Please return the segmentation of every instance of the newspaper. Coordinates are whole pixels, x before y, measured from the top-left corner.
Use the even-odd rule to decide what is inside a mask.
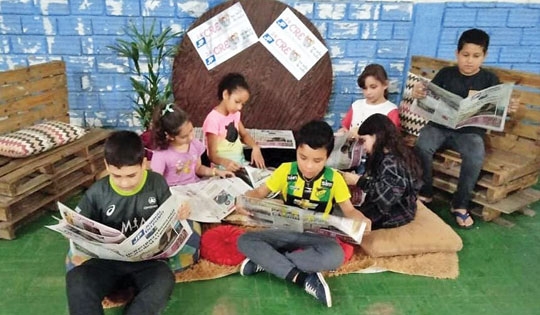
[[[164,202],[143,225],[128,237],[117,230],[92,220],[80,214],[59,202],[58,206],[61,217],[58,224],[46,227],[60,233],[70,239],[73,251],[89,257],[125,261],[138,261],[154,259],[164,259],[176,255],[185,244],[193,232],[187,221],[178,219],[177,214],[178,207],[185,201],[173,195]]]
[[[263,184],[267,179],[273,172],[273,170],[269,168],[258,168],[247,165],[244,165],[239,171],[235,172],[235,175],[240,178],[246,183],[252,187],[252,188],[256,188]]]
[[[345,132],[339,133],[334,133],[334,148],[330,156],[327,161],[326,165],[333,168],[341,170],[345,170],[349,169],[354,168],[360,165],[362,157],[364,154],[364,148],[358,139],[354,139],[349,137],[349,133]]]
[[[237,198],[237,204],[252,214],[249,218],[252,224],[281,229],[285,229],[299,232],[308,231],[338,237],[351,243],[360,244],[366,227],[366,223],[348,218],[330,215],[325,215],[324,213],[307,210],[282,204],[270,199],[259,199],[247,197],[243,195]]]
[[[222,219],[235,210],[235,198],[240,195],[251,189],[243,180],[237,177],[219,179],[217,178],[212,178],[191,184],[175,186],[170,188],[173,195],[180,195],[188,198],[188,202],[191,207],[191,212],[189,218],[190,220],[206,223],[219,223]]]
[[[268,148],[291,149],[296,149],[296,144],[294,136],[292,130],[279,130],[257,129],[246,129],[248,133],[252,136],[258,145],[262,148]],[[201,127],[194,127],[194,137],[200,141],[204,143],[204,135],[203,131]]]
[[[470,126],[478,127],[501,132],[504,128],[508,107],[514,84],[512,83],[506,83],[493,86],[477,92],[464,99],[436,85],[424,78],[420,78],[426,87],[427,96],[414,103],[411,107],[412,112],[436,123],[455,129]]]

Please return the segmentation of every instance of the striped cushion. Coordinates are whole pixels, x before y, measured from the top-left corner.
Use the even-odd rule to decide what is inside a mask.
[[[4,135],[0,137],[0,155],[17,158],[26,157],[46,151],[59,146],[63,145],[80,138],[86,133],[83,128],[71,125],[63,122],[52,121],[39,124]]]
[[[411,112],[410,109],[413,103],[418,101],[412,98],[412,90],[415,84],[421,80],[414,74],[409,72],[407,77],[407,81],[405,85],[401,102],[399,108],[399,113],[402,130],[407,133],[417,136],[419,135],[419,132],[422,127],[427,124],[427,120],[418,115]]]

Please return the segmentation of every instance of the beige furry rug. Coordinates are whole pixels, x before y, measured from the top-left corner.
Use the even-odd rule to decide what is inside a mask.
[[[331,277],[354,273],[366,273],[377,271],[390,271],[404,274],[431,277],[439,279],[454,279],[458,277],[459,273],[458,258],[457,253],[428,253],[424,254],[374,258],[368,256],[358,247],[355,253],[351,259],[337,270],[332,272],[325,273],[325,275]],[[239,272],[239,266],[230,266],[218,265],[203,259],[188,269],[176,274],[176,282],[185,282],[216,279],[230,275]],[[107,298],[103,302],[103,306],[106,308],[121,306],[131,299],[132,292],[123,292]]]

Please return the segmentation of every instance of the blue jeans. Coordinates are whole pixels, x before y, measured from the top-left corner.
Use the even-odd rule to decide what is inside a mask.
[[[432,166],[434,153],[441,148],[448,148],[458,152],[462,160],[458,182],[457,189],[453,196],[452,205],[453,208],[468,208],[472,193],[478,179],[482,166],[485,154],[484,141],[481,135],[473,133],[460,133],[450,129],[441,128],[429,124],[423,127],[417,140],[415,147],[417,153],[423,170],[423,186],[420,191],[420,195],[430,198],[433,194],[433,175]]]
[[[166,306],[175,284],[175,277],[165,261],[157,260],[134,262],[128,262],[100,259],[91,259],[80,265],[70,270],[66,275],[66,286],[69,310],[70,315],[79,314],[83,315],[103,314],[102,299],[116,289],[123,283],[132,283],[135,288],[135,297],[125,310],[124,314],[160,314]]]
[[[343,250],[336,240],[330,237],[312,233],[306,233],[275,229],[270,230],[247,232],[240,236],[238,240],[238,249],[246,256],[269,272],[284,280],[291,270],[295,268],[308,273],[337,269],[343,262],[344,258]]]

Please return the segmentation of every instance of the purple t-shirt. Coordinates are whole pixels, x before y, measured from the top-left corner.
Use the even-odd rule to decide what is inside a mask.
[[[151,169],[155,172],[163,174],[169,186],[181,185],[198,182],[200,179],[195,173],[198,162],[205,149],[204,145],[198,139],[193,139],[187,152],[179,152],[170,147],[165,150],[157,150],[153,152],[151,163]]]

